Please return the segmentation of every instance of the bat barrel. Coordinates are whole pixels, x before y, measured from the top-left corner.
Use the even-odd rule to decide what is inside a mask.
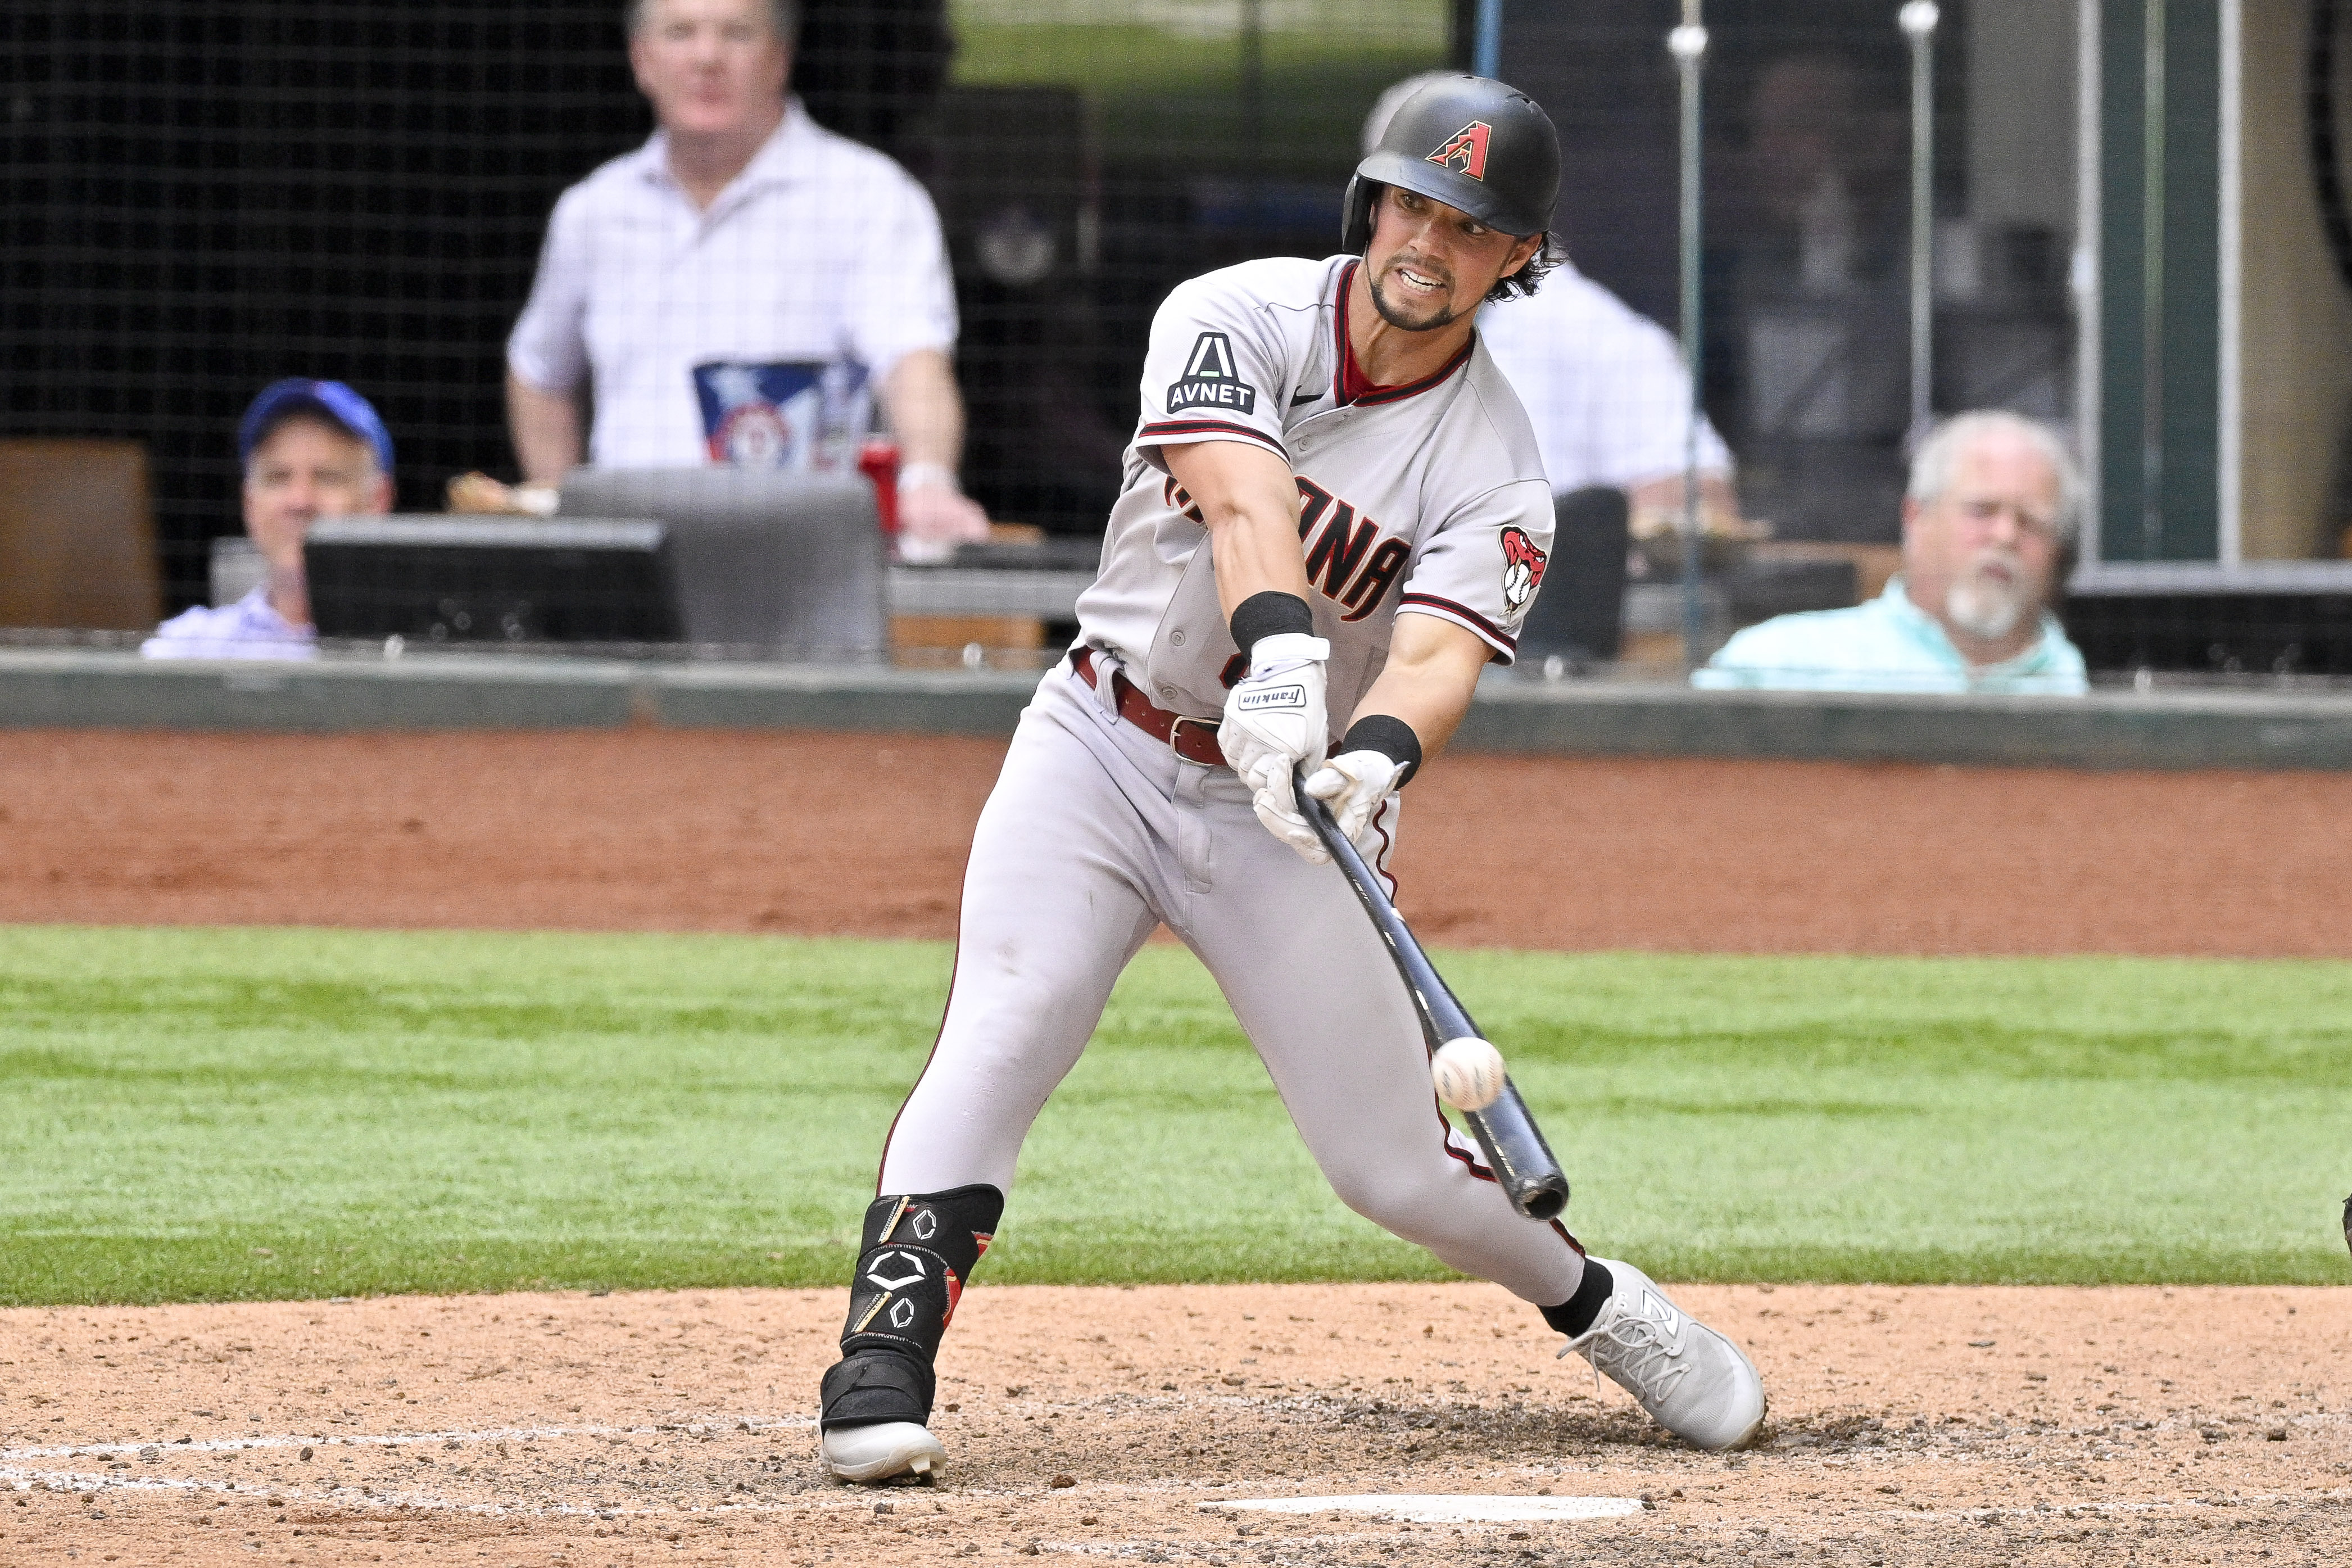
[[[1497,1182],[1518,1212],[1533,1220],[1549,1221],[1565,1211],[1570,1194],[1570,1184],[1515,1087],[1507,1082],[1503,1095],[1483,1111],[1465,1113]]]

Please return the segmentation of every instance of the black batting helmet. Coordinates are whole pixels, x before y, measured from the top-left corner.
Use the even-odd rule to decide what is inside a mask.
[[[1352,177],[1343,204],[1342,251],[1361,254],[1370,241],[1372,205],[1380,185],[1397,185],[1453,206],[1497,230],[1521,238],[1549,231],[1560,180],[1560,157],[1556,132],[1546,111],[1527,95],[1500,81],[1469,75],[1437,75],[1397,107]]]

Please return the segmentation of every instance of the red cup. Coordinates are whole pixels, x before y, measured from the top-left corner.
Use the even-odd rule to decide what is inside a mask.
[[[899,452],[894,442],[879,437],[870,437],[865,441],[859,452],[858,468],[874,486],[878,527],[885,538],[894,538],[899,531],[898,506],[898,473],[899,466]]]

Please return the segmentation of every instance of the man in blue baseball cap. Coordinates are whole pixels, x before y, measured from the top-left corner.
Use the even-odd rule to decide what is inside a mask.
[[[317,651],[303,573],[303,542],[312,522],[323,516],[377,515],[390,510],[394,497],[392,441],[381,418],[366,399],[341,382],[288,377],[265,388],[246,412],[239,427],[244,526],[268,567],[264,582],[231,605],[193,608],[167,621],[142,647],[142,655],[159,658],[309,658]]]

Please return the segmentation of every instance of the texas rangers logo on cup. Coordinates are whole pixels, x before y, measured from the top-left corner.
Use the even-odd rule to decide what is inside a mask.
[[[1502,529],[1500,538],[1505,562],[1502,584],[1507,613],[1515,616],[1526,608],[1542,581],[1548,563],[1548,554],[1535,545],[1526,532],[1515,526]]]
[[[1491,129],[1486,121],[1472,121],[1456,132],[1424,160],[1432,163],[1451,167],[1470,178],[1483,182]]]

